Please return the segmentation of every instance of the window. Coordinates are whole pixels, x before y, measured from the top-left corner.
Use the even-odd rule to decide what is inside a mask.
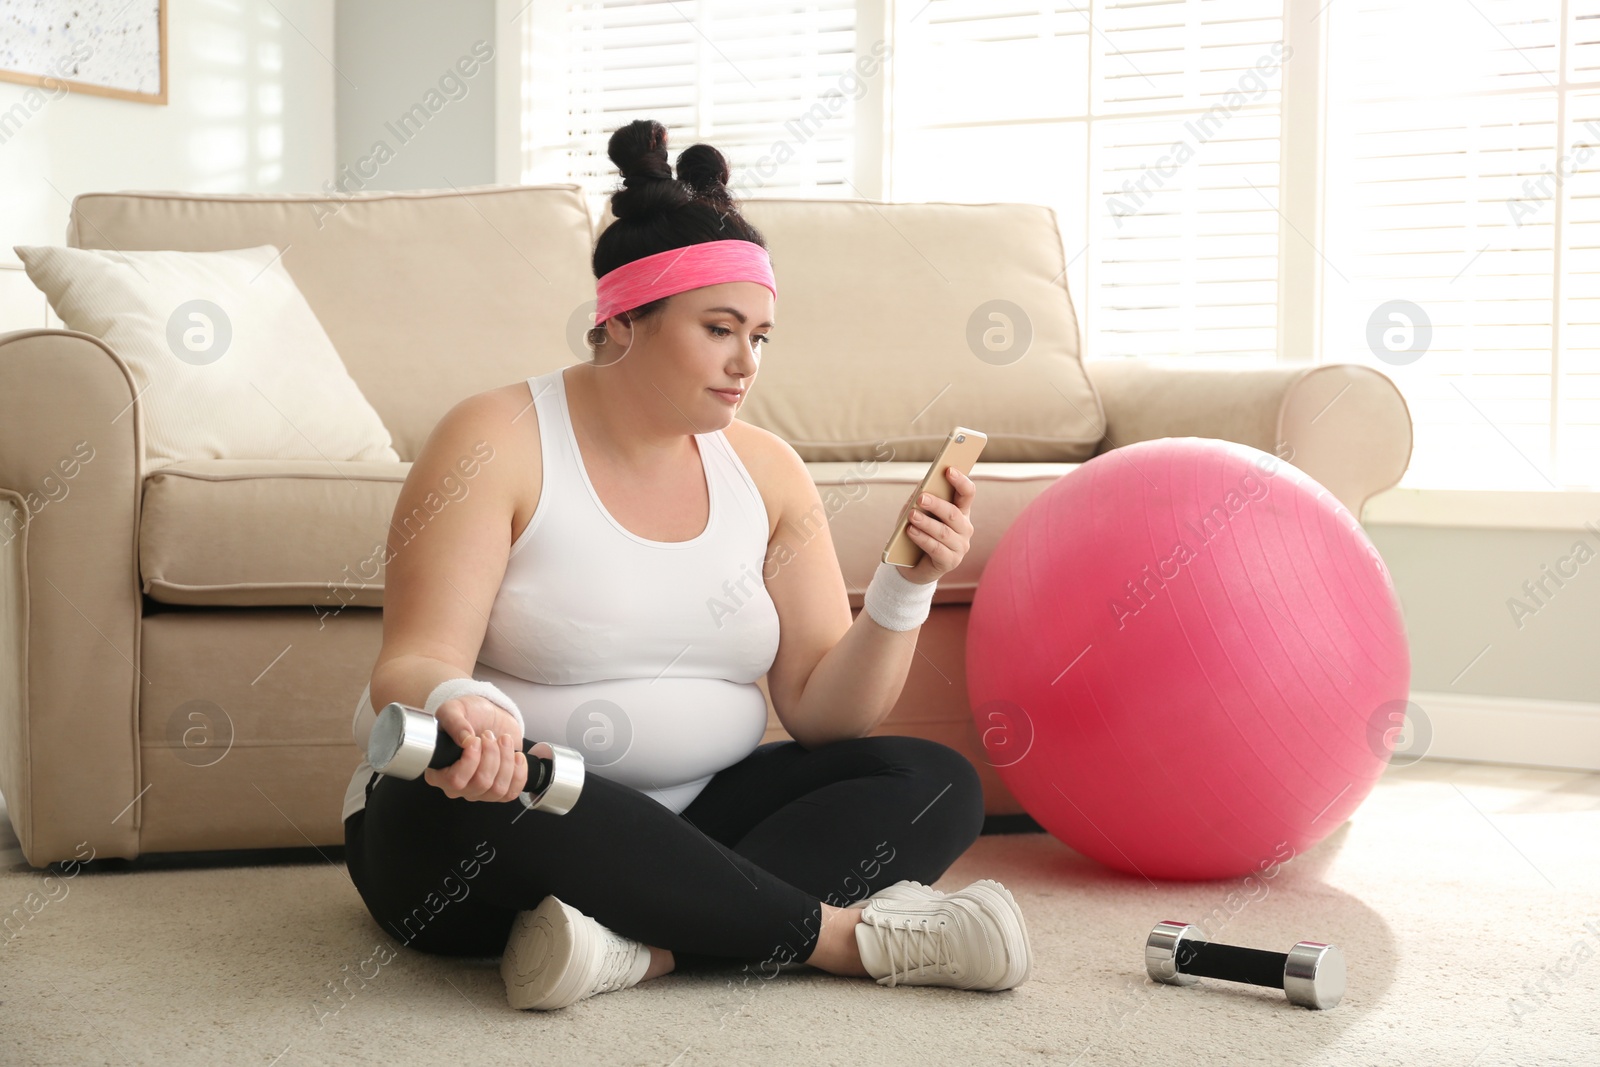
[[[697,139],[713,142],[729,160],[733,196],[854,195],[847,182],[856,171],[856,20],[853,0],[650,0],[549,3],[537,0],[522,14],[524,62],[521,182],[573,182],[583,185],[596,218],[620,179],[606,152],[611,133],[638,117],[654,118],[668,129],[669,161]]]
[[[1546,489],[1600,484],[1600,155],[1600,49],[1595,0],[1570,0],[1566,26],[1557,0],[1343,0],[1328,10],[1328,127],[1323,359],[1372,363],[1394,379],[1407,398],[1415,424],[1415,453],[1403,485],[1456,488]]]
[[[1111,3],[1010,4],[969,0],[913,0],[895,24],[892,199],[1021,200],[1055,207],[1069,259],[1068,284],[1079,309],[1089,357],[1175,357],[1234,366],[1271,362],[1276,358],[1279,118],[1283,41],[1282,0],[1127,0]]]
[[[1074,0],[1025,4],[1006,0],[566,1],[535,0],[525,17],[520,181],[579,181],[598,212],[616,180],[604,143],[619,124],[647,114],[669,127],[674,153],[703,138],[729,155],[736,197],[800,195],[1047,203],[1057,210],[1088,358],[1135,357],[1234,367],[1309,360],[1369,363],[1392,378],[1408,398],[1417,440],[1404,487],[1508,489],[1600,486],[1600,0]],[[1286,160],[1324,160],[1310,181],[1290,173]]]

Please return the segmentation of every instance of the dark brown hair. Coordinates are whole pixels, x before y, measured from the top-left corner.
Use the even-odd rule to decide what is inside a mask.
[[[722,153],[710,144],[695,143],[678,154],[676,179],[667,160],[667,129],[655,120],[639,119],[617,129],[608,140],[608,155],[619,171],[623,182],[611,195],[611,211],[616,220],[599,235],[592,257],[592,270],[597,279],[619,266],[653,254],[698,243],[732,239],[747,240],[766,248],[764,237],[741,216],[726,185],[731,172]],[[670,297],[664,297],[627,310],[630,320],[637,322],[658,312]],[[596,327],[590,334],[591,344],[604,327]]]

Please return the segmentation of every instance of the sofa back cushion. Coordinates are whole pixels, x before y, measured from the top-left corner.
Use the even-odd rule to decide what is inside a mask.
[[[886,203],[853,199],[753,198],[740,202],[741,213],[766,239],[778,287],[775,325],[754,387],[738,415],[785,438],[806,461],[932,460],[952,427],[962,425],[989,435],[982,462],[1081,462],[1093,456],[1106,426],[1100,402],[1081,365],[1078,323],[1065,280],[1067,261],[1053,208],[1038,204]],[[615,221],[607,204],[599,222],[600,231]]]
[[[65,327],[102,339],[127,365],[140,400],[146,472],[176,461],[199,458],[306,459],[397,462],[390,433],[350,375],[319,321],[281,262],[282,251],[273,244],[221,251],[108,250],[19,245],[13,248]]]
[[[595,291],[589,256],[594,235],[591,216],[578,185],[492,186],[456,190],[353,194],[215,194],[129,192],[83,194],[73,200],[66,244],[85,249],[214,251],[272,244],[283,250],[281,261],[313,310],[353,378],[386,425],[401,461],[412,461],[438,419],[459,399],[587,358],[580,337],[592,320]]]
[[[740,418],[778,433],[810,461],[930,461],[952,427],[960,424],[989,434],[984,462],[1082,461],[1091,457],[1104,431],[1104,412],[1080,362],[1077,319],[1065,283],[1066,258],[1053,208],[1030,204],[885,203],[827,198],[751,198],[740,207],[769,243],[780,292],[773,341]],[[281,260],[332,340],[351,375],[389,430],[401,461],[412,461],[440,416],[462,397],[590,358],[582,333],[592,322],[596,286],[589,262],[596,230],[579,185],[554,185],[346,194],[85,193],[73,201],[66,243],[79,248],[214,251],[271,243],[285,250]],[[613,222],[607,202],[601,224]]]

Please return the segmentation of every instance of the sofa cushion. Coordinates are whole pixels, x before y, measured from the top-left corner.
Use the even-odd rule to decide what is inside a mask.
[[[350,606],[381,607],[389,525],[410,463],[206,460],[178,462],[146,478],[140,525],[139,554],[143,592],[162,604],[219,606],[305,605],[324,616]],[[928,467],[924,462],[809,462],[853,606],[858,609],[897,515]],[[934,603],[970,603],[984,565],[1002,534],[1029,503],[1075,463],[978,463],[971,474],[980,489],[973,507],[974,539],[962,565],[939,581]],[[401,543],[424,529],[431,513],[418,513],[398,522]],[[446,498],[438,497],[430,512],[449,506]]]
[[[779,292],[772,338],[740,417],[784,437],[806,461],[862,461],[891,449],[895,460],[931,462],[950,430],[959,424],[988,434],[984,462],[1080,462],[1093,456],[1106,428],[1098,396],[1081,365],[1078,324],[1065,279],[1067,261],[1053,208],[1035,204],[887,203],[859,200],[761,198],[742,202],[741,213],[762,233],[771,254]],[[615,222],[607,207],[602,224]]]
[[[964,425],[988,434],[984,461],[1078,462],[1091,457],[1105,430],[1100,402],[1081,365],[1078,325],[1065,280],[1066,258],[1053,208],[1029,204],[883,203],[868,200],[751,198],[740,209],[769,241],[781,295],[772,348],[739,416],[781,435],[808,461],[861,461],[892,446],[896,460],[929,462],[953,425]],[[580,186],[554,184],[354,194],[220,194],[128,192],[83,194],[73,200],[66,243],[77,248],[214,250],[272,243],[286,249],[282,261],[389,433],[400,460],[413,460],[441,415],[463,397],[588,358],[581,334],[592,321],[596,284],[589,264],[595,229]]]
[[[350,605],[381,606],[387,529],[411,464],[402,462],[330,462],[318,460],[189,460],[163,467],[146,478],[139,529],[139,563],[143,593],[161,603],[210,606],[311,605],[321,613],[335,613]],[[413,535],[427,521],[424,515],[401,525]]]
[[[398,462],[388,431],[351,376],[315,315],[281,262],[282,250],[270,243],[255,247],[205,252],[162,250],[101,251],[47,246],[14,246],[33,280],[67,328],[98,336],[128,364],[137,388],[145,432],[144,459],[147,471],[181,459],[328,459]]]
[[[927,470],[927,463],[893,461],[873,464],[869,462],[809,462],[807,466],[817,486],[853,608],[860,608],[866,587],[880,563],[885,545],[904,504]],[[1036,462],[978,462],[970,474],[978,488],[971,515],[974,531],[971,545],[961,564],[939,580],[933,598],[935,604],[970,604],[983,569],[1000,538],[1033,499],[1079,464]]]
[[[66,243],[76,248],[214,250],[273,244],[285,249],[281,261],[334,344],[350,375],[387,427],[399,460],[412,461],[441,416],[459,399],[588,357],[581,333],[592,321],[596,285],[588,263],[593,241],[589,210],[578,185],[564,183],[539,186],[493,186],[402,192],[341,194],[126,192],[81,194],[73,199]]]

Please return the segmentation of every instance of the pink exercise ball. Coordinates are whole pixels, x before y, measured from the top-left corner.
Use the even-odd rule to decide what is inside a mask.
[[[1280,458],[1248,446],[1212,438],[1171,437],[1122,446],[1088,460],[1041,493],[1006,531],[985,568],[972,602],[966,642],[968,696],[986,757],[1025,810],[1057,840],[1105,865],[1152,879],[1201,880],[1263,872],[1301,853],[1338,827],[1367,796],[1387,764],[1393,724],[1409,693],[1409,653],[1400,606],[1384,562],[1350,511],[1315,480]]]

